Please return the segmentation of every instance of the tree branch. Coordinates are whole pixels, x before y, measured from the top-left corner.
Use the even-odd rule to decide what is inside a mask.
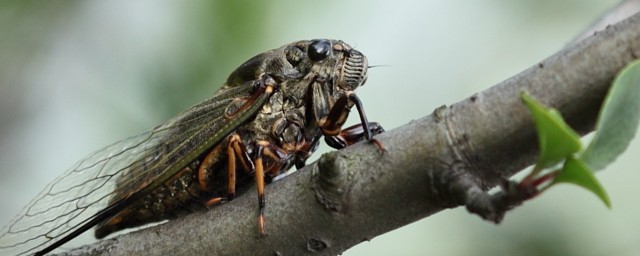
[[[340,151],[327,153],[318,161],[295,173],[267,187],[267,236],[259,237],[257,227],[257,198],[253,190],[228,203],[204,212],[195,213],[158,226],[123,235],[74,250],[63,255],[82,253],[121,255],[298,255],[314,253],[338,254],[361,242],[428,216],[446,208],[461,205],[464,201],[451,185],[461,179],[477,181],[485,190],[534,162],[537,144],[534,126],[528,112],[521,102],[519,95],[524,90],[543,103],[559,110],[573,128],[583,134],[592,130],[599,107],[616,73],[628,63],[640,55],[640,14],[636,15],[567,48],[506,81],[451,106],[438,108],[430,115],[375,137],[385,146],[386,152],[380,153],[374,145],[362,143]]]

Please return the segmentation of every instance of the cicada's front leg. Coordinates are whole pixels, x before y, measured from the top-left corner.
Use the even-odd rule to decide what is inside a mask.
[[[325,142],[331,147],[337,149],[341,149],[366,139],[365,127],[361,124],[358,124],[342,129],[338,135],[332,136],[325,136]],[[373,136],[377,135],[385,131],[383,127],[379,123],[375,122],[369,122],[367,126],[370,130]]]
[[[384,131],[378,123],[368,121],[361,102],[357,95],[352,92],[347,92],[343,95],[331,106],[329,106],[330,98],[330,92],[327,91],[327,86],[324,86],[325,80],[317,77],[311,87],[312,93],[312,112],[318,126],[326,137],[336,137],[328,139],[329,145],[335,148],[342,148],[361,140],[363,138],[377,145],[379,149],[384,149],[383,145],[378,141],[372,137]],[[342,134],[342,128],[348,117],[350,109],[354,104],[359,114],[361,123],[360,124],[361,130],[357,130],[355,126],[347,128]]]

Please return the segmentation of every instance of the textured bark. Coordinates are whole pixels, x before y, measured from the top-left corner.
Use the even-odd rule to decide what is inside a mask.
[[[543,103],[559,110],[572,127],[583,134],[592,130],[601,103],[616,73],[640,55],[640,16],[638,14],[564,49],[560,52],[499,84],[451,106],[438,108],[432,114],[375,137],[385,146],[386,151],[382,153],[371,143],[361,143],[343,150],[324,154],[320,160],[293,174],[267,187],[267,236],[259,237],[257,229],[257,199],[253,189],[231,202],[205,212],[197,213],[157,226],[96,243],[64,254],[69,255],[89,253],[111,255],[299,255],[316,253],[331,255],[338,254],[361,242],[428,216],[446,208],[461,205],[461,194],[453,184],[461,179],[475,181],[483,188],[489,188],[534,162],[537,145],[534,126],[528,111],[521,102],[519,94],[525,91]]]

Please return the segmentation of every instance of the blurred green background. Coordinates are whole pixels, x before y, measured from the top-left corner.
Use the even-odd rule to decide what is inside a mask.
[[[371,65],[386,65],[370,70],[367,84],[358,91],[370,118],[391,129],[428,114],[439,105],[452,104],[493,85],[537,63],[560,49],[604,12],[616,4],[615,0],[474,1],[131,1],[1,1],[0,9],[0,225],[4,225],[51,180],[88,154],[110,143],[144,131],[210,96],[236,66],[255,54],[299,39],[328,38],[342,39],[367,55]],[[633,142],[630,149],[613,165],[598,175],[613,200],[613,210],[608,210],[591,194],[573,186],[559,186],[510,213],[499,227],[485,222],[461,209],[448,210],[361,244],[347,251],[346,255],[636,255],[640,249],[640,209],[635,188],[640,177],[634,157],[640,154],[640,143]]]

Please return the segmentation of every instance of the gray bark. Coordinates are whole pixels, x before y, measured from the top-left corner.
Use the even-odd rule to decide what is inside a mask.
[[[257,228],[257,197],[253,189],[231,202],[160,225],[95,243],[64,254],[69,255],[89,253],[115,255],[300,255],[309,254],[336,255],[357,244],[450,207],[461,205],[460,193],[453,191],[451,185],[459,178],[475,180],[485,189],[490,188],[534,162],[537,148],[535,129],[528,111],[521,102],[519,94],[525,91],[546,105],[558,109],[573,128],[583,134],[592,130],[601,103],[615,75],[627,64],[640,56],[640,14],[636,15],[566,48],[545,60],[491,88],[473,95],[451,106],[438,108],[432,114],[376,136],[387,151],[381,152],[371,143],[361,143],[343,150],[324,154],[320,160],[289,176],[268,186],[266,211],[267,235],[260,238]]]

